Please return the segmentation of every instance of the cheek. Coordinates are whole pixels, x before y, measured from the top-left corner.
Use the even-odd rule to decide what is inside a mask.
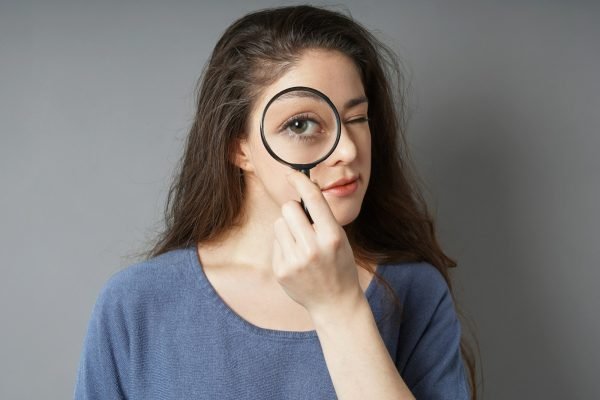
[[[254,145],[252,149],[253,157],[253,162],[256,177],[263,191],[274,201],[280,206],[287,201],[299,199],[299,196],[293,187],[288,182],[286,176],[292,168],[279,162],[270,155],[261,143]]]

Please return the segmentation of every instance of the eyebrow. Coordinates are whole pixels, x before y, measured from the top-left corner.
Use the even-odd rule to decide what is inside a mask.
[[[368,101],[367,97],[363,95],[364,96],[356,97],[358,98],[351,99],[344,104],[344,108],[346,109],[354,107],[360,104],[367,103],[368,103]]]
[[[282,95],[278,97],[275,101],[278,101],[291,98],[312,98],[320,101],[324,101],[323,98],[312,92],[301,90],[295,90],[290,92],[289,92]]]

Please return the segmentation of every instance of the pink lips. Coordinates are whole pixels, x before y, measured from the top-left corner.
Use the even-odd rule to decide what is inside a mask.
[[[346,196],[351,194],[355,192],[358,186],[358,180],[357,176],[349,179],[346,178],[335,181],[335,182],[324,189],[322,189],[322,192],[337,196]]]

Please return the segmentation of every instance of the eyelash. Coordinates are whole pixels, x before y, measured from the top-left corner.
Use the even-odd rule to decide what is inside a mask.
[[[366,117],[361,117],[350,120],[345,122],[346,124],[363,123],[368,122],[369,120],[369,118],[365,116]]]
[[[307,114],[302,114],[300,115],[296,115],[285,121],[281,128],[281,131],[288,129],[294,122],[299,121],[308,121],[317,124],[319,123],[313,119]]]

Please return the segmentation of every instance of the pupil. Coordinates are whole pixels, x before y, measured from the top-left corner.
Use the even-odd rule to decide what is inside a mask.
[[[296,120],[295,122],[294,120],[293,126],[292,126],[294,131],[296,132],[300,132],[304,130],[306,121]]]

